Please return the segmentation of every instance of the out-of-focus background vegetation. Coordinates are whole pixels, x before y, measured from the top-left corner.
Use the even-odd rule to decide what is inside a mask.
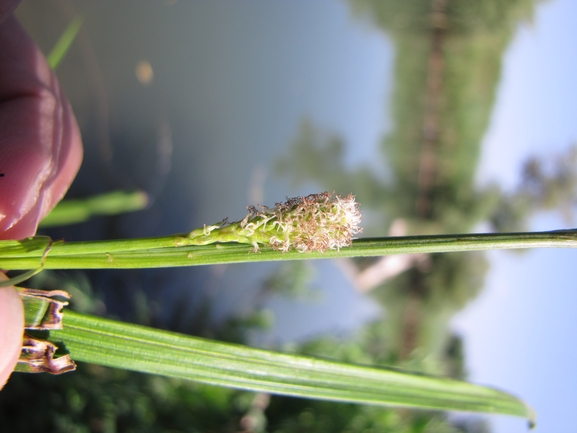
[[[312,4],[248,2],[25,0],[17,12],[21,21],[46,53],[76,15],[85,19],[73,46],[57,72],[81,125],[86,151],[85,161],[68,198],[81,198],[119,189],[145,191],[151,201],[144,211],[41,231],[53,237],[80,240],[159,235],[183,231],[226,218],[239,219],[246,204],[272,204],[289,196],[324,190],[356,194],[365,215],[364,236],[526,230],[537,213],[554,210],[570,221],[576,194],[576,151],[567,143],[566,152],[555,157],[530,154],[516,170],[518,183],[513,189],[478,180],[476,174],[499,87],[505,53],[520,27],[534,22],[542,0],[328,0]],[[485,253],[455,253],[313,264],[307,262],[185,269],[42,273],[32,281],[35,286],[70,290],[76,310],[197,335],[371,365],[390,365],[467,380],[466,340],[450,326],[453,318],[482,293],[490,261]],[[59,377],[15,375],[0,395],[0,427],[1,431],[112,432],[490,432],[492,426],[485,418],[322,402],[249,393],[81,364],[77,372]]]

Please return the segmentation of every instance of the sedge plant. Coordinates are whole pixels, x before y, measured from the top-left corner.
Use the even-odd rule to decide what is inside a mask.
[[[242,389],[300,397],[386,406],[505,414],[524,417],[534,426],[535,416],[531,408],[519,398],[499,390],[442,377],[436,377],[392,369],[353,365],[304,356],[287,354],[197,338],[63,310],[68,304],[68,293],[61,291],[43,291],[19,288],[25,307],[26,332],[17,371],[59,374],[74,370],[79,361]],[[429,253],[539,247],[577,247],[577,231],[495,234],[477,234],[354,239],[360,231],[361,213],[353,195],[342,197],[327,192],[289,199],[272,207],[250,206],[246,218],[230,223],[226,220],[182,234],[152,238],[83,242],[68,242],[37,236],[19,240],[0,241],[0,269],[26,272],[1,283],[0,287],[19,283],[44,269],[101,269],[170,267],[270,261],[379,256],[393,254]],[[128,200],[120,193],[88,200],[60,204],[43,224],[49,226],[81,221],[95,214],[139,209],[144,205],[146,198],[138,193]],[[51,66],[56,68],[68,51],[82,23],[78,16],[70,24],[48,58]]]
[[[533,424],[535,414],[522,400],[499,390],[450,379],[389,369],[352,365],[303,356],[286,354],[191,337],[72,312],[61,313],[66,303],[61,293],[41,295],[29,292],[23,294],[26,306],[27,326],[50,332],[40,343],[27,341],[19,370],[58,373],[74,369],[74,360],[249,390],[337,401],[406,407],[507,414],[525,417]],[[0,268],[8,270],[24,270],[26,275],[43,269],[114,268],[143,268],[308,259],[379,256],[393,254],[430,253],[500,249],[548,247],[577,247],[577,231],[495,234],[476,234],[354,239],[360,231],[361,213],[353,195],[341,196],[324,192],[290,199],[273,207],[250,206],[245,218],[231,223],[224,221],[181,234],[153,238],[84,242],[67,242],[39,236],[18,240],[0,241]]]
[[[78,361],[247,390],[308,398],[398,407],[508,414],[523,417],[534,426],[535,416],[531,408],[521,400],[500,390],[445,378],[391,369],[352,365],[304,356],[281,353],[197,338],[63,310],[68,304],[68,294],[63,291],[45,291],[18,287],[25,306],[25,334],[17,372],[61,374],[74,371]],[[0,283],[0,287],[20,283],[44,269],[149,268],[286,260],[374,256],[394,254],[577,245],[574,233],[533,233],[502,235],[478,235],[361,239],[353,239],[360,231],[361,213],[353,195],[342,197],[325,192],[289,199],[272,207],[250,206],[244,219],[230,223],[226,220],[182,234],[154,238],[85,242],[54,241],[48,237],[38,236],[17,240],[0,241],[0,270],[25,270],[23,274]],[[83,201],[71,201],[60,203],[43,222],[43,227],[80,222],[96,214],[109,214],[140,209],[146,204],[146,197],[140,193],[117,192]],[[70,24],[48,57],[51,67],[55,69],[69,50],[83,21],[77,16]]]

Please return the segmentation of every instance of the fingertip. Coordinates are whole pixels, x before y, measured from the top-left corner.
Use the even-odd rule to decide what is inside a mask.
[[[56,78],[39,50],[15,18],[9,18],[0,28],[0,121],[2,128],[0,139],[0,169],[3,175],[0,181],[2,189],[0,196],[0,239],[21,239],[35,234],[38,224],[51,210],[64,195],[79,169],[82,158],[82,142],[79,128],[72,110]]]
[[[39,222],[39,211],[33,209],[22,217],[17,223],[13,225],[8,229],[0,230],[0,240],[21,239],[31,236],[35,235]],[[41,203],[37,203],[34,208],[38,208]]]
[[[79,127],[72,109],[69,103],[61,91],[60,96],[63,112],[62,118],[61,133],[62,138],[58,146],[58,160],[54,162],[57,167],[56,174],[51,183],[46,185],[43,192],[44,198],[39,214],[38,223],[46,216],[63,197],[72,183],[80,168],[83,157],[83,148],[81,135]]]
[[[24,329],[24,311],[22,302],[17,290],[13,287],[0,288],[0,389],[4,386],[14,369],[20,356],[22,345]],[[5,275],[0,272],[0,281],[8,279]]]

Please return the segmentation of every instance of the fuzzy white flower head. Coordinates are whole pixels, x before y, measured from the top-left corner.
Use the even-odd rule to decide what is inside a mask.
[[[276,204],[274,208],[249,206],[249,214],[241,223],[242,228],[253,234],[259,232],[268,237],[268,242],[263,242],[275,249],[285,252],[293,248],[301,252],[309,252],[314,251],[323,252],[329,249],[338,249],[351,245],[354,235],[363,231],[359,226],[362,215],[353,195],[349,195],[343,198],[339,195],[334,195],[326,192],[306,196],[287,198],[286,202]]]

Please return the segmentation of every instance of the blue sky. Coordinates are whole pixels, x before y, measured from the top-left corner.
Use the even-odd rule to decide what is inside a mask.
[[[521,254],[494,252],[490,254],[492,266],[485,289],[480,298],[463,312],[454,322],[456,328],[466,336],[467,362],[471,380],[502,388],[520,396],[536,409],[538,417],[538,432],[574,431],[574,413],[577,408],[577,371],[575,367],[577,324],[575,313],[577,306],[577,294],[574,281],[577,250],[536,250]],[[577,12],[577,2],[570,0],[554,0],[539,7],[533,24],[521,28],[506,53],[502,78],[490,128],[485,137],[482,160],[478,178],[481,183],[497,179],[510,189],[515,186],[521,162],[529,155],[536,154],[545,156],[561,152],[577,141],[577,26],[573,23]],[[494,433],[527,432],[526,423],[513,418],[493,416]],[[567,223],[554,214],[541,214],[532,221],[532,230],[566,229]]]

